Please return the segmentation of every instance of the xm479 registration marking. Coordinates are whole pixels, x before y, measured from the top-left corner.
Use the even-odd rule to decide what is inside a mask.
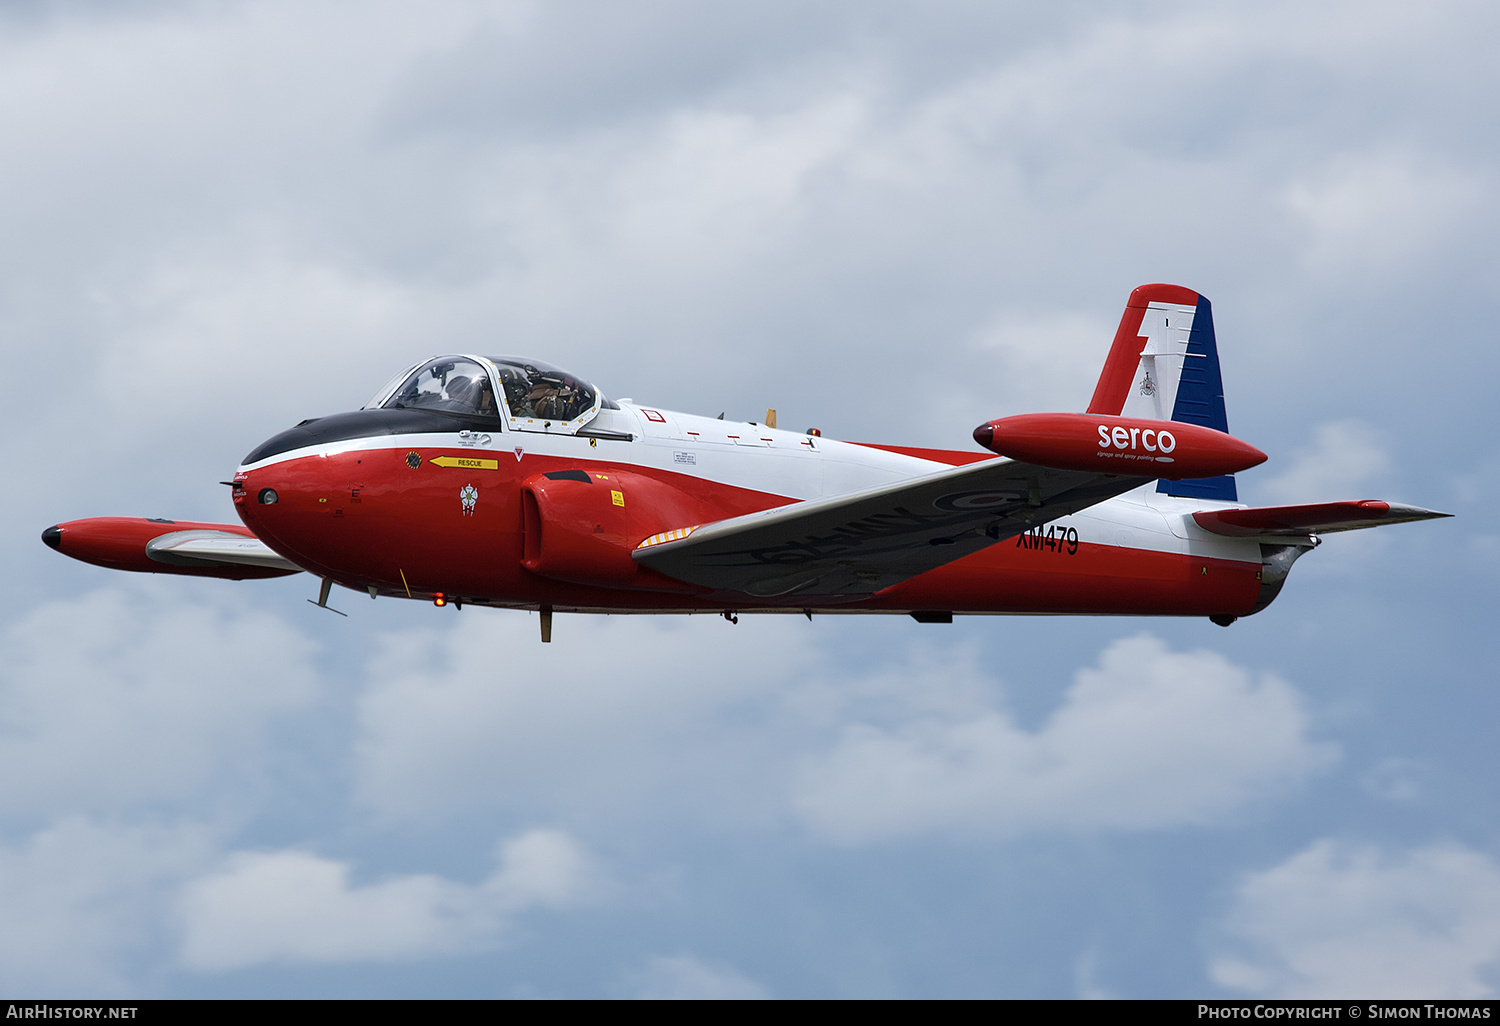
[[[1039,526],[1017,536],[1016,547],[1033,550],[1045,549],[1058,553],[1065,553],[1069,555],[1076,555],[1079,543],[1079,536],[1076,528],[1057,525],[1047,525],[1045,530]]]

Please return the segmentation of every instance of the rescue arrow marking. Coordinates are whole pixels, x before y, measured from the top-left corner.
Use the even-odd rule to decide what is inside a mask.
[[[429,463],[436,466],[475,469],[498,470],[498,461],[494,459],[486,459],[443,455],[428,459]]]

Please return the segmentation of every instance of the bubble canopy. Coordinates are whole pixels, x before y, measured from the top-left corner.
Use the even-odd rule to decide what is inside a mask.
[[[451,355],[435,358],[398,374],[365,408],[420,410],[489,419],[504,419],[511,430],[572,434],[595,417],[601,407],[616,408],[590,382],[548,363],[528,358]]]
[[[575,430],[594,417],[602,403],[599,393],[590,383],[550,364],[525,358],[493,357],[488,359],[496,370],[502,394],[514,426],[521,430]]]
[[[410,374],[380,405],[383,409],[416,409],[472,416],[497,416],[497,409],[490,373],[474,361],[459,357],[442,357],[428,362]]]

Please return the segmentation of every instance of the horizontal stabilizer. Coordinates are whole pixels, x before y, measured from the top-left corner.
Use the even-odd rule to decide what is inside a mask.
[[[1336,502],[1283,506],[1199,511],[1192,515],[1199,526],[1215,534],[1233,537],[1245,537],[1261,535],[1301,535],[1356,530],[1389,524],[1410,522],[1447,517],[1452,515],[1414,506],[1375,500],[1350,500]]]

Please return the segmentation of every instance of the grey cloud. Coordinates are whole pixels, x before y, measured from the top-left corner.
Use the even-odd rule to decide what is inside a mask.
[[[428,874],[399,876],[364,885],[351,884],[349,864],[297,850],[234,853],[217,870],[186,883],[181,896],[182,958],[185,965],[198,971],[221,971],[272,962],[334,962],[406,960],[480,949],[495,944],[509,917],[532,906],[567,906],[587,897],[594,871],[587,856],[565,832],[537,828],[500,844],[495,873],[477,885],[465,885]]]
[[[140,363],[230,382],[298,420],[328,392],[310,386],[342,375],[334,354],[394,365],[454,341],[545,351],[619,391],[642,394],[639,363],[655,367],[656,401],[695,406],[700,391],[778,393],[778,405],[867,436],[891,431],[852,397],[887,394],[902,376],[870,350],[897,359],[919,349],[932,367],[968,363],[968,341],[988,323],[1056,310],[1109,323],[1130,285],[1172,275],[1212,292],[1225,257],[1274,263],[1327,243],[1304,239],[1303,209],[1328,222],[1314,186],[1328,157],[1304,144],[1325,126],[1320,104],[1270,105],[1265,116],[1294,136],[1249,129],[1246,117],[1214,117],[1248,135],[1197,144],[1218,88],[1260,108],[1234,78],[1273,60],[1309,68],[1373,67],[1406,40],[1399,17],[1363,18],[1356,34],[1336,18],[1313,20],[1289,41],[1245,12],[1147,14],[995,35],[985,61],[962,62],[915,93],[889,90],[900,49],[810,77],[771,108],[729,91],[643,85],[638,119],[550,120],[558,131],[535,142],[488,123],[472,126],[450,143],[381,134],[389,105],[436,88],[425,109],[453,110],[482,89],[440,83],[473,64],[536,86],[536,63],[586,74],[595,51],[650,65],[642,35],[674,54],[709,30],[708,15],[671,6],[633,18],[601,8],[444,11],[418,25],[387,7],[355,34],[327,11],[297,7],[298,42],[278,31],[293,8],[264,4],[217,17],[140,25],[141,46],[123,51],[106,35],[75,26],[23,69],[65,67],[98,52],[106,74],[33,74],[53,120],[41,123],[16,101],[9,117],[42,162],[12,165],[35,182],[8,235],[53,246],[70,265],[82,251],[94,300],[75,333],[111,367]],[[336,305],[322,318],[318,293],[277,284],[321,278],[400,299],[403,312],[384,328]],[[766,372],[810,346],[847,378],[837,393]],[[987,412],[978,400],[911,427],[931,444],[963,437]],[[788,53],[818,52],[821,31],[757,12]],[[977,42],[990,15],[959,7],[943,32]],[[1109,339],[1099,338],[1092,358],[1072,362],[1072,394],[1086,390]],[[1436,181],[1473,175],[1436,149],[1423,158]],[[873,15],[830,14],[827,39],[849,41],[849,20],[897,18],[888,8]],[[207,91],[175,88],[206,71],[200,51],[228,60]],[[58,124],[82,150],[65,158],[45,142]],[[287,359],[324,353],[314,375],[287,375]],[[1335,79],[1313,73],[1311,89],[1326,100],[1345,95]],[[1265,298],[1275,305],[1300,292],[1297,282],[1276,281]],[[182,335],[194,307],[222,321]],[[1249,336],[1263,314],[1241,308],[1233,325]],[[81,280],[67,294],[47,293],[54,307],[76,307]],[[503,43],[527,59],[511,64],[485,49]],[[718,16],[729,39],[749,10]],[[553,55],[582,32],[592,49]],[[1311,44],[1327,35],[1350,38],[1342,49]],[[635,103],[629,87],[596,87]],[[150,336],[181,337],[166,353]],[[218,359],[181,359],[196,347]],[[128,139],[108,126],[132,123]],[[1116,266],[1141,268],[1120,281]]]
[[[5,814],[122,811],[199,798],[227,776],[249,783],[258,774],[242,770],[243,761],[258,762],[269,724],[279,717],[306,711],[316,697],[319,679],[310,664],[312,646],[305,636],[271,614],[240,608],[237,602],[197,605],[168,597],[169,585],[121,582],[119,586],[44,605],[6,630],[0,660],[0,772],[7,782],[0,805]]]
[[[768,795],[754,774],[769,770],[780,741],[756,733],[768,720],[768,694],[808,673],[820,661],[807,633],[781,618],[736,629],[712,616],[674,622],[653,617],[561,617],[550,649],[537,644],[535,616],[477,611],[459,625],[393,637],[371,666],[371,686],[360,699],[355,757],[357,797],[377,814],[399,820],[447,819],[462,809],[569,808],[572,814],[607,820],[642,803],[671,807],[683,803],[699,812],[728,802],[738,816],[762,814]],[[575,658],[566,651],[595,653]]]
[[[992,836],[1054,831],[1139,830],[1214,821],[1300,781],[1334,760],[1335,747],[1314,739],[1301,695],[1274,677],[1257,677],[1212,652],[1175,653],[1150,636],[1117,642],[1078,681],[1039,730],[1022,730],[995,695],[1003,685],[960,653],[916,655],[876,673],[840,671],[833,656],[810,642],[804,624],[778,618],[738,630],[703,620],[680,626],[628,619],[565,618],[567,644],[610,653],[606,670],[569,672],[556,655],[528,642],[532,624],[512,616],[407,638],[376,662],[376,684],[361,701],[357,763],[360,795],[377,813],[399,819],[443,818],[461,807],[524,809],[542,797],[595,819],[650,794],[700,818],[732,806],[744,818],[795,814],[815,835],[849,843],[937,832]],[[672,666],[659,666],[655,652],[673,651]],[[504,651],[503,666],[488,655]]]
[[[1210,976],[1230,990],[1270,997],[1305,998],[1336,997],[1475,999],[1493,997],[1496,967],[1500,965],[1500,866],[1488,854],[1448,842],[1407,851],[1323,839],[1278,865],[1243,878],[1223,927],[1233,939],[1227,952],[1210,962]]]
[[[1155,637],[1144,636],[1118,641],[1102,654],[1098,667],[1080,671],[1060,706],[1037,731],[1021,730],[1003,708],[976,708],[964,715],[913,717],[893,730],[851,723],[830,752],[807,759],[793,791],[796,808],[810,829],[837,842],[858,843],[934,832],[1000,836],[1033,831],[1139,830],[1221,819],[1240,806],[1295,783],[1334,760],[1334,747],[1312,740],[1301,697],[1283,681],[1253,676],[1212,652],[1174,653]]]
[[[9,993],[122,996],[140,993],[144,967],[156,962],[152,955],[170,933],[161,913],[182,880],[208,866],[216,849],[214,833],[201,826],[117,825],[78,818],[62,818],[16,845],[0,847],[0,904],[6,911],[0,919],[0,982]]]
[[[1329,501],[1370,497],[1366,494],[1390,468],[1382,430],[1362,421],[1350,419],[1320,424],[1312,431],[1312,442],[1291,453],[1286,465],[1272,479],[1256,483],[1257,494],[1269,501],[1283,503]]]

